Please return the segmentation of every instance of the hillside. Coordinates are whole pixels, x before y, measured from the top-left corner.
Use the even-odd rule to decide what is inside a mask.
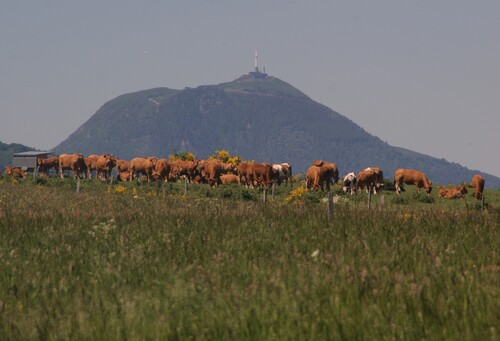
[[[0,171],[4,169],[5,167],[6,166],[12,164],[12,154],[17,153],[35,150],[35,148],[30,147],[20,144],[15,143],[9,144],[7,144],[0,142]]]
[[[157,88],[122,95],[106,103],[86,122],[53,150],[57,153],[80,152],[85,154],[110,152],[120,157],[128,159],[139,156],[153,155],[165,157],[174,152],[191,151],[200,158],[206,157],[218,149],[227,149],[233,154],[255,161],[288,162],[293,165],[295,173],[304,172],[314,159],[324,159],[336,162],[342,175],[350,171],[358,171],[368,166],[378,166],[384,169],[386,177],[390,177],[395,168],[413,168],[425,171],[433,182],[443,184],[469,182],[473,174],[478,173],[456,164],[401,148],[391,146],[367,132],[352,121],[327,107],[314,101],[290,84],[271,76],[258,77],[249,73],[231,82],[180,90]],[[500,188],[500,179],[483,173],[488,187]]]

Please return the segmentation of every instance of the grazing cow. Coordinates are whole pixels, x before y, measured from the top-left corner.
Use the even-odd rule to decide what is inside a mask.
[[[166,182],[168,182],[170,178],[171,174],[172,166],[170,161],[166,159],[162,158],[156,162],[156,164],[155,169],[152,174],[153,178],[156,180],[160,180]]]
[[[42,174],[48,175],[48,171],[53,168],[57,174],[58,172],[59,174],[59,158],[60,157],[56,156],[55,157],[45,158],[41,158],[37,159],[37,163],[38,171]]]
[[[274,177],[273,174],[273,169],[271,164],[263,163],[253,163],[248,166],[247,170],[247,174],[249,174],[254,187],[256,185],[265,187],[265,188],[272,185]]]
[[[351,195],[356,194],[357,182],[357,178],[355,172],[351,172],[344,176],[343,181],[343,191],[345,194],[349,190]]]
[[[110,177],[112,171],[116,164],[116,159],[113,155],[109,154],[104,154],[100,156],[99,156],[95,164],[96,173],[96,177],[98,177],[102,179],[106,179]]]
[[[460,199],[464,198],[464,195],[468,193],[467,189],[465,185],[462,185],[455,188],[449,189],[448,189],[441,187],[439,191],[439,196],[442,197],[450,199],[455,199],[460,198]]]
[[[149,183],[151,180],[152,174],[154,170],[156,165],[157,159],[156,157],[146,157],[144,158],[135,158],[131,160],[130,167],[130,181],[134,180],[134,176],[137,177],[139,173],[145,174]]]
[[[369,168],[366,169],[361,171],[357,174],[357,191],[360,192],[366,187],[367,194],[368,193],[376,193],[376,186],[379,176],[373,169]]]
[[[10,165],[8,166],[7,166],[4,172],[6,176],[12,176],[16,178],[22,178],[25,176],[25,172],[19,167],[14,167]]]
[[[61,154],[59,157],[59,165],[60,177],[64,179],[64,170],[71,170],[73,173],[73,178],[79,178],[83,175],[84,176],[87,169],[83,155],[79,153],[73,154]]]
[[[221,174],[220,179],[223,185],[224,184],[240,184],[240,179],[238,175],[232,174]]]
[[[373,193],[375,193],[375,194],[383,188],[384,184],[384,180],[383,173],[382,169],[381,169],[377,167],[369,167],[364,170],[366,170],[370,169],[371,170],[375,173],[375,180],[373,188]]]
[[[483,196],[484,187],[485,181],[483,177],[481,175],[477,174],[472,177],[472,185],[474,189],[474,193],[473,195],[477,200],[481,200]]]
[[[199,183],[207,183],[207,181],[205,177],[205,168],[209,161],[210,160],[199,160],[196,166],[195,174],[193,180],[194,182]]]
[[[330,162],[326,162],[322,160],[315,160],[312,165],[307,171],[306,176],[306,189],[313,188],[311,189],[318,190],[320,187],[323,192],[325,181],[327,190],[330,191],[330,184],[334,184],[338,182],[339,178],[339,172],[336,164]]]
[[[420,171],[408,169],[396,169],[394,175],[394,184],[397,194],[401,193],[402,184],[414,184],[418,194],[420,189],[424,188],[427,194],[430,195],[432,188],[431,184],[424,173]]]
[[[278,173],[277,174],[277,179],[278,185],[281,185],[281,181],[285,181],[285,186],[288,186],[288,182],[290,179],[290,185],[292,188],[292,168],[290,164],[286,163],[280,163],[278,164],[272,164],[273,170]]]

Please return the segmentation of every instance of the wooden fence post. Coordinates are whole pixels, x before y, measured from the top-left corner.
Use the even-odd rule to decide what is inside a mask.
[[[188,181],[186,176],[184,179],[184,196],[186,196],[188,192]]]
[[[385,206],[385,198],[383,194],[381,194],[380,197],[380,202],[381,208],[384,208]]]
[[[369,210],[371,206],[371,202],[372,194],[371,189],[369,189],[368,194],[368,208]]]
[[[275,187],[276,181],[273,181],[272,188],[272,200],[274,203],[275,195]]]
[[[333,220],[334,210],[333,193],[334,192],[330,191],[328,193],[328,221],[332,221]]]
[[[80,193],[80,178],[77,178],[77,183],[76,192],[77,194]]]
[[[481,211],[484,211],[484,193],[481,197]]]

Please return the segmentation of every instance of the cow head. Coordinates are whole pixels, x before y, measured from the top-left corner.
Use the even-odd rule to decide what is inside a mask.
[[[459,188],[461,194],[467,194],[468,192],[466,186],[467,185],[461,185]]]
[[[158,181],[161,177],[160,173],[158,171],[154,170],[152,173],[152,178],[153,176],[154,181]]]

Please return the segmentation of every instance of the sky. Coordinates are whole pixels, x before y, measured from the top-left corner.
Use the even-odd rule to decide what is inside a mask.
[[[24,1],[3,1],[0,19],[0,142],[19,143],[45,150],[55,147],[89,119],[104,103],[122,94],[161,86],[176,89],[221,83],[233,80],[254,68],[254,50],[258,51],[260,68],[265,67],[268,74],[289,83],[317,101],[338,112],[389,144],[457,163],[468,168],[500,176],[500,0],[331,1],[257,0],[252,1],[186,0],[155,1],[149,0]]]

